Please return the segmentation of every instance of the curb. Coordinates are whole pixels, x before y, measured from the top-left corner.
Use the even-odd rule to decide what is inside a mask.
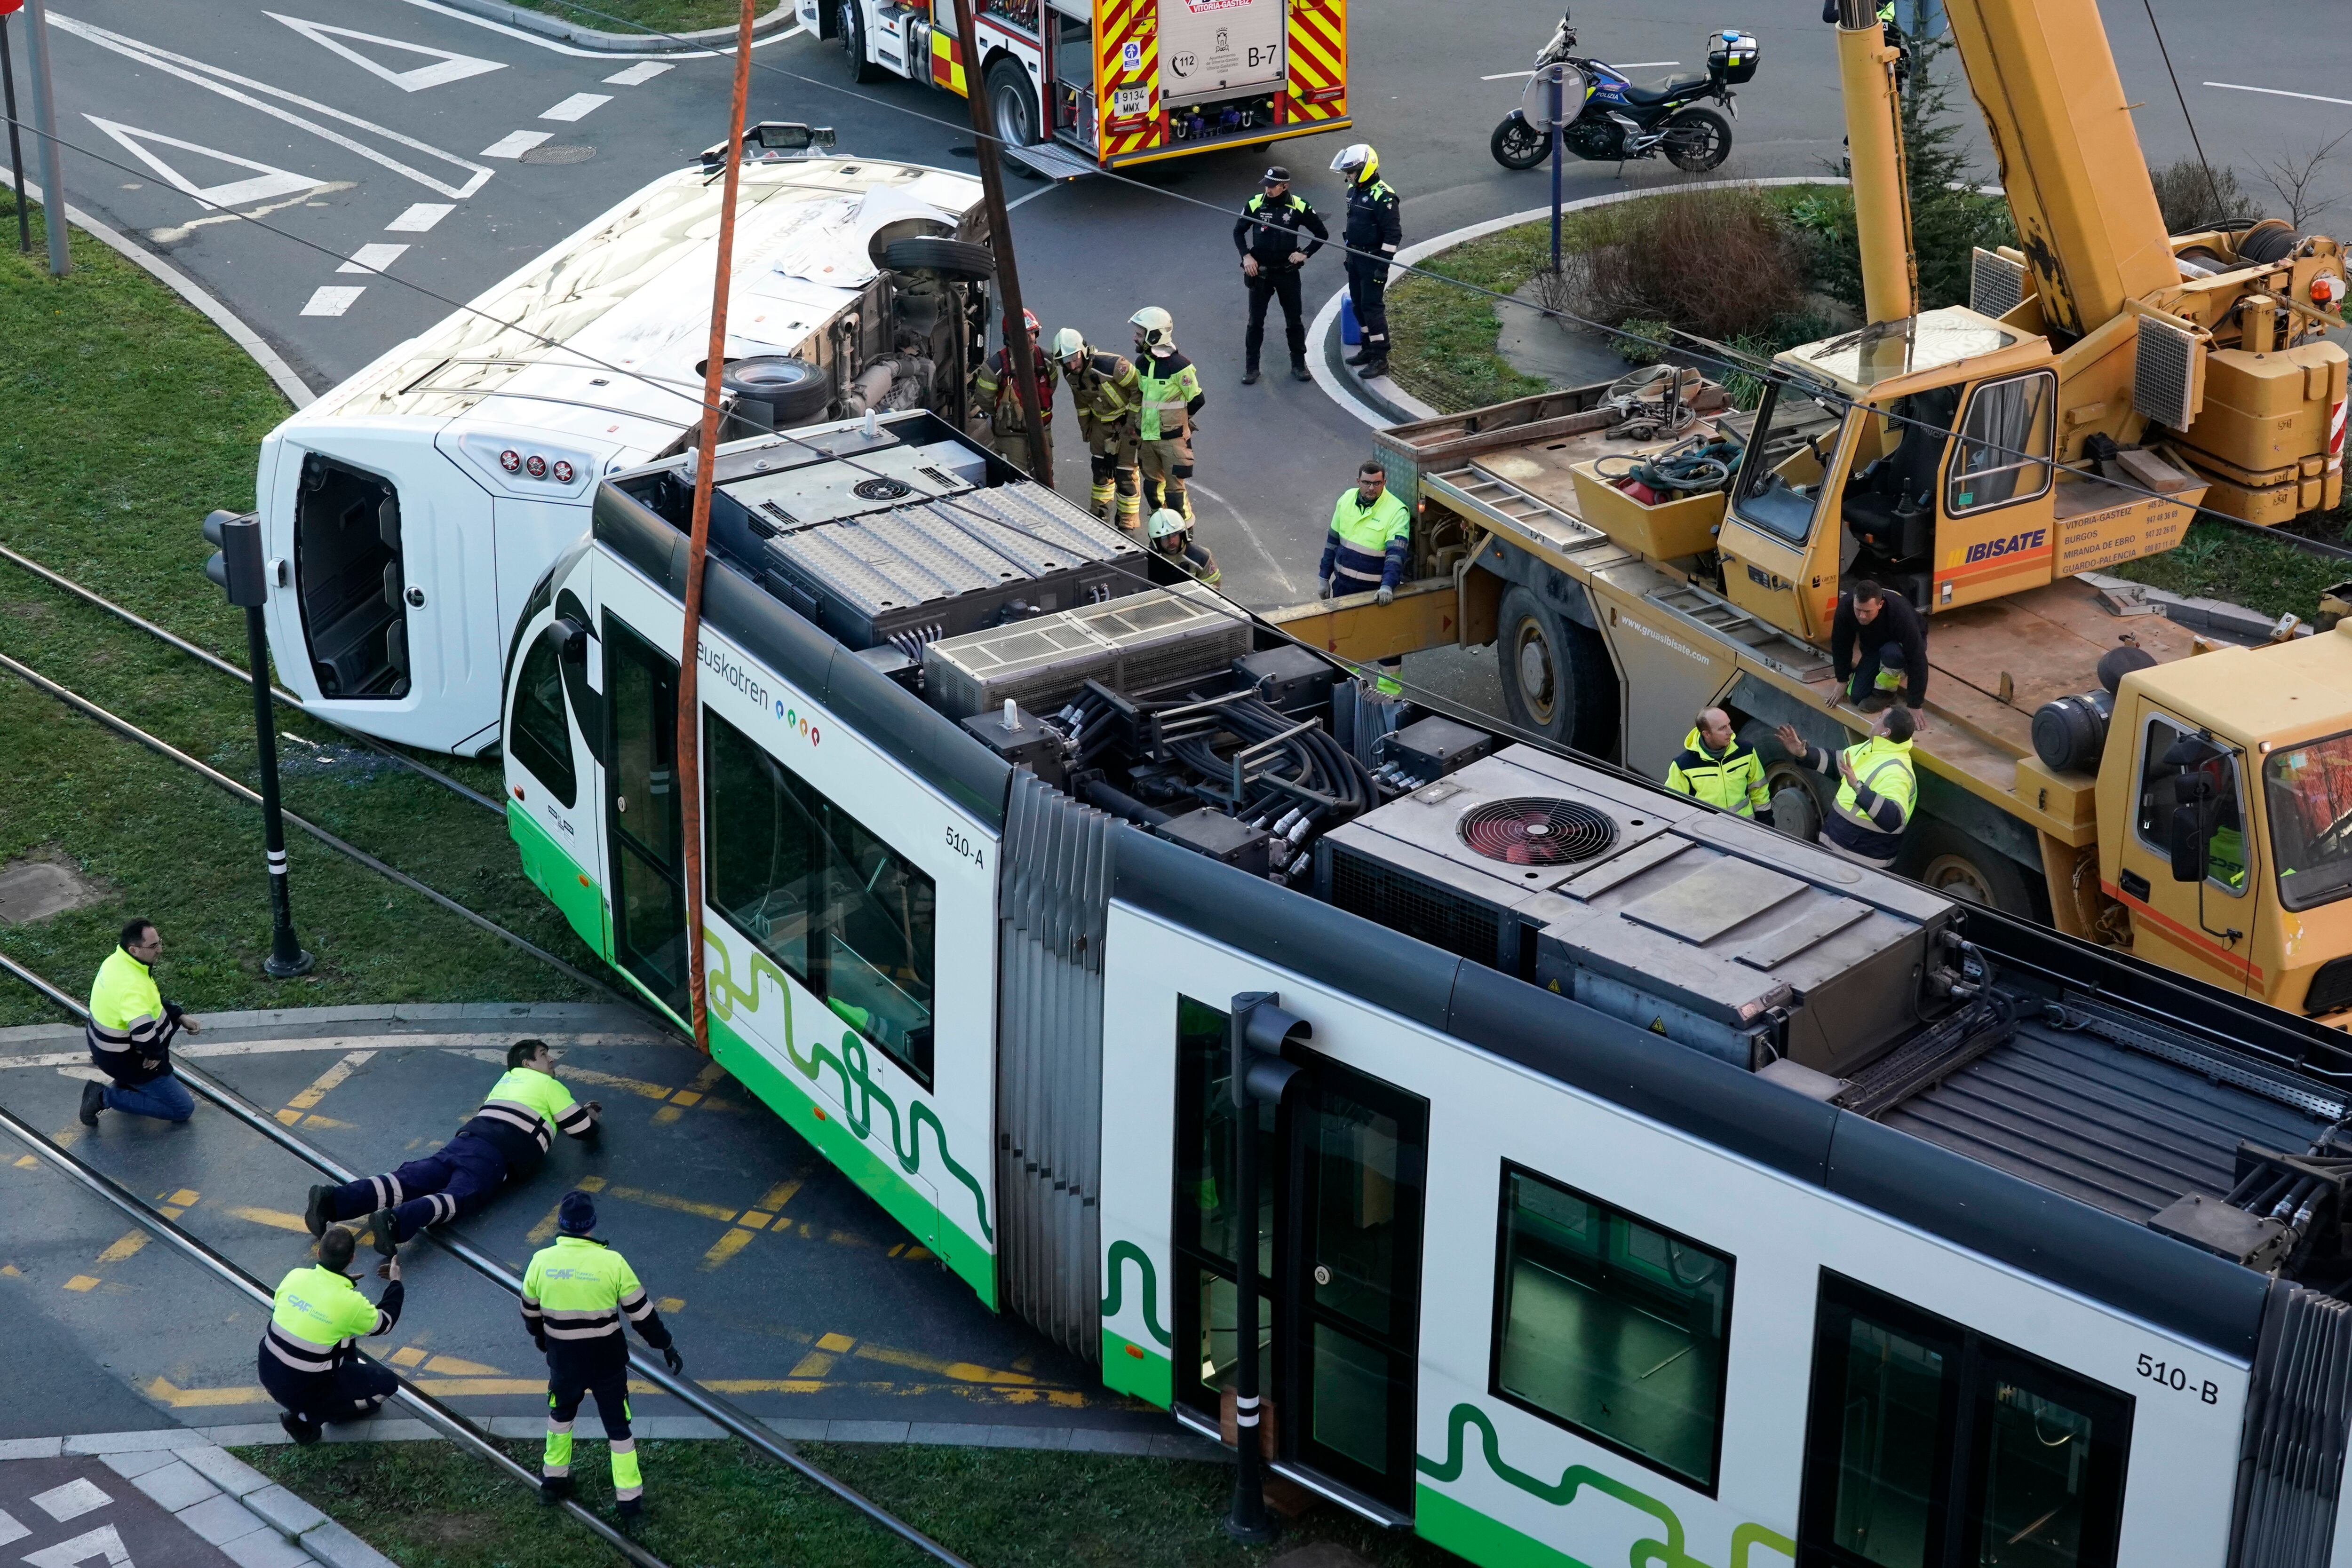
[[[1393,383],[1375,391],[1345,365],[1339,330],[1339,308],[1346,292],[1343,287],[1326,302],[1310,328],[1310,335],[1323,350],[1309,363],[1319,386],[1345,411],[1375,428],[1442,417],[1443,413]],[[1850,183],[1844,177],[1823,174],[1701,182],[1605,193],[1561,204],[1561,213],[1574,212],[1653,196],[1672,191]],[[1553,209],[1547,205],[1464,226],[1402,249],[1394,257],[1391,266],[1412,266],[1455,246],[1518,225],[1549,217]]]
[[[701,29],[673,35],[614,33],[569,23],[548,12],[491,0],[436,0],[438,7],[460,12],[570,44],[585,54],[646,55],[718,54],[729,52],[738,30],[731,26]],[[770,12],[754,19],[752,34],[755,45],[791,29],[798,21],[793,0],[781,0]]]
[[[287,1488],[275,1483],[215,1444],[200,1439],[175,1446],[121,1446],[121,1440],[153,1437],[157,1434],[115,1434],[0,1442],[0,1459],[95,1457],[234,1563],[257,1568],[396,1568],[393,1562]]]
[[[317,395],[289,364],[254,329],[189,277],[120,232],[94,219],[68,202],[64,212],[69,226],[78,226],[158,279],[215,323],[260,366],[297,410],[308,406]],[[46,222],[47,205],[38,184],[27,179],[25,184],[26,198],[43,205]]]
[[[207,1033],[215,1030],[255,1038],[307,1038],[351,1025],[470,1025],[484,1032],[497,1032],[500,1026],[540,1025],[551,1032],[646,1033],[645,1015],[623,1005],[579,1002],[491,1003],[345,1005],[198,1013]],[[10,1047],[81,1043],[85,1035],[79,1025],[44,1024],[0,1028],[0,1056]],[[194,1056],[201,1038],[181,1051]]]

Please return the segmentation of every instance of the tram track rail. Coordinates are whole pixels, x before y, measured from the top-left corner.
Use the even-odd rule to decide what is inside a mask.
[[[63,574],[5,545],[0,545],[0,559],[44,582],[119,619],[178,651],[249,687],[250,672],[90,590]],[[359,743],[489,811],[503,816],[506,809],[497,800],[389,745],[312,710],[297,695],[273,684],[269,692],[276,702]]]
[[[797,1448],[731,1402],[676,1374],[633,1344],[629,1349],[630,1371],[772,1461],[779,1463],[931,1560],[952,1568],[975,1568],[970,1562],[894,1515],[800,1454]],[[34,1153],[131,1216],[177,1249],[268,1305],[273,1296],[258,1281],[0,1105],[0,1127],[31,1146]],[[175,1061],[173,1071],[196,1095],[338,1185],[358,1178],[355,1173],[291,1133],[270,1115],[198,1069]],[[403,1398],[467,1447],[492,1458],[504,1469],[536,1486],[537,1479],[460,1415],[402,1381]],[[523,1281],[498,1260],[458,1235],[432,1227],[419,1235],[519,1301]],[[87,1007],[33,970],[0,952],[0,968],[79,1021],[88,1021]],[[667,1567],[572,1500],[566,1509],[642,1568]]]

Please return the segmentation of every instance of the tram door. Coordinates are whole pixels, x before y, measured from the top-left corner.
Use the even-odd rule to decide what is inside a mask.
[[[607,612],[604,643],[610,765],[605,771],[614,961],[681,1016],[688,1007],[682,843],[676,751],[678,677],[677,663]]]
[[[1185,997],[1179,999],[1178,1147],[1175,1158],[1175,1399],[1211,1421],[1221,1417],[1242,1343],[1255,1341],[1281,1458],[1406,1513],[1413,1500],[1413,1406],[1424,1205],[1427,1107],[1425,1101],[1303,1049],[1290,1053],[1303,1068],[1280,1109],[1255,1106],[1251,1134],[1259,1139],[1263,1185],[1254,1228],[1231,1201],[1236,1111],[1232,1105],[1225,1012]],[[1233,1260],[1237,1241],[1255,1229],[1262,1292],[1255,1333],[1237,1335]]]

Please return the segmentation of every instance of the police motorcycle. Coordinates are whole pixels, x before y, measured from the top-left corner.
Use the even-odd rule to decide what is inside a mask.
[[[1677,78],[1654,89],[1636,87],[1622,72],[1602,62],[1572,55],[1579,39],[1567,12],[1536,60],[1536,72],[1523,102],[1496,126],[1490,140],[1491,154],[1505,168],[1526,171],[1548,157],[1551,140],[1540,126],[1551,101],[1546,68],[1557,65],[1566,68],[1559,100],[1568,121],[1562,134],[1564,152],[1580,160],[1616,162],[1663,155],[1677,168],[1694,174],[1712,171],[1725,161],[1732,143],[1731,127],[1725,116],[1701,105],[1711,99],[1736,118],[1731,87],[1750,80],[1758,68],[1759,43],[1755,36],[1727,27],[1707,39],[1707,75]]]

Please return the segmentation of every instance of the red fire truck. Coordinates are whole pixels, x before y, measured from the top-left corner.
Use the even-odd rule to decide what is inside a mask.
[[[1347,127],[1347,0],[975,0],[982,54],[977,72],[994,129],[1015,155],[1046,173],[1067,174],[1172,158],[1208,149],[1265,142]],[[954,0],[797,0],[803,24],[843,47],[852,77],[861,82],[897,75],[964,96],[974,76],[959,37]]]

